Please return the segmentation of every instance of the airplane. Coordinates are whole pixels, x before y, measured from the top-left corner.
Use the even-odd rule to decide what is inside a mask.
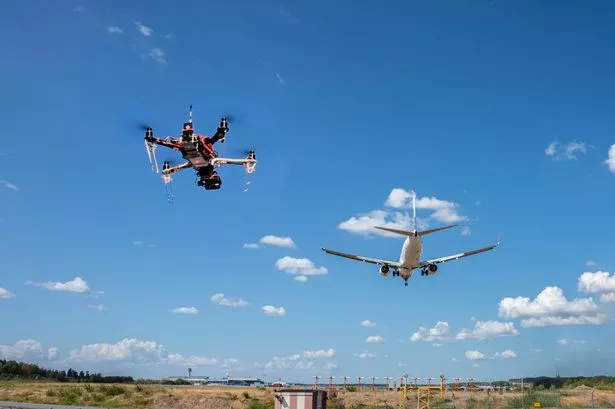
[[[401,235],[406,236],[402,248],[399,261],[393,261],[382,259],[366,257],[332,250],[325,248],[320,248],[328,254],[373,264],[380,265],[379,272],[381,276],[387,276],[392,269],[392,276],[396,276],[401,277],[404,281],[406,286],[408,286],[408,279],[412,276],[414,269],[421,269],[421,276],[428,276],[436,274],[438,270],[438,264],[455,260],[494,249],[500,244],[499,239],[496,244],[477,249],[448,256],[420,261],[423,246],[422,241],[423,236],[457,226],[456,224],[422,231],[417,230],[416,215],[416,193],[413,188],[413,230],[409,231],[385,227],[375,226],[374,227],[381,230]]]

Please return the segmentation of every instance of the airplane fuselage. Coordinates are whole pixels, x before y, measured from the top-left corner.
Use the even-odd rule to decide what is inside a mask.
[[[420,236],[407,236],[404,241],[399,260],[401,265],[399,269],[399,274],[406,282],[411,276],[413,270],[419,266],[422,249],[422,241]]]

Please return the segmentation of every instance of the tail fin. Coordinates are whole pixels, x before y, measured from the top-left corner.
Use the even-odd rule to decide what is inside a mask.
[[[399,229],[388,228],[386,227],[374,226],[375,228],[397,234],[408,236],[422,236],[457,226],[458,225],[450,225],[446,226],[427,230],[421,231],[417,231],[416,229],[412,231],[408,231]]]

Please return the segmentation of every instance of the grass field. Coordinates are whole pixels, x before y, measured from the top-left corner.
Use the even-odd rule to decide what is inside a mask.
[[[35,403],[39,403],[144,409],[272,409],[274,400],[275,389],[253,388],[221,387],[166,386],[156,385],[121,385],[72,383],[24,382],[10,381],[0,383],[0,400]],[[435,392],[431,399],[431,409],[502,409],[531,408],[534,401],[540,401],[543,408],[592,408],[591,390],[560,390],[553,392],[534,392],[525,394],[522,402],[521,393],[451,392],[446,392],[443,399]],[[398,407],[400,403],[400,394],[392,391],[377,391],[373,392],[353,392],[339,393],[328,402],[328,409],[360,409]],[[615,392],[595,390],[593,402],[595,408],[615,408]],[[404,406],[409,409],[417,407],[416,395],[410,394]]]

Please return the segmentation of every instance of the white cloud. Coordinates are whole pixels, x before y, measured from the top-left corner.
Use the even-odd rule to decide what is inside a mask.
[[[219,294],[214,294],[211,298],[212,303],[222,306],[231,307],[244,307],[248,305],[248,302],[240,298],[230,297],[225,297],[225,293],[217,293]]]
[[[328,362],[324,365],[323,369],[326,371],[331,371],[336,368],[337,368],[337,364],[331,362]]]
[[[168,39],[172,39],[174,38],[174,34],[173,33],[169,33],[163,36],[165,37],[163,38]]]
[[[488,359],[486,355],[479,351],[475,350],[469,350],[465,352],[465,357],[469,360],[483,360]]]
[[[167,62],[165,58],[165,51],[160,48],[153,48],[148,52],[147,56],[153,60],[161,64],[166,64]]]
[[[463,226],[461,230],[461,235],[463,236],[467,236],[471,235],[471,229],[467,226]]]
[[[608,157],[606,161],[605,159],[605,164],[607,164],[611,172],[615,173],[615,144],[613,144],[609,149],[608,153]]]
[[[557,316],[536,317],[525,319],[521,321],[521,326],[526,327],[537,327],[556,326],[579,325],[602,325],[608,322],[606,315],[601,313],[598,313],[594,315],[589,315],[569,316],[565,317]]]
[[[457,358],[453,357],[452,360],[454,362],[458,361],[457,360]]]
[[[367,350],[364,350],[363,352],[359,354],[355,354],[355,356],[359,357],[361,359],[375,358],[377,356]]]
[[[508,297],[501,300],[499,306],[499,315],[505,318],[538,317],[553,315],[575,315],[597,311],[598,307],[594,302],[592,298],[575,298],[574,300],[568,301],[564,295],[563,290],[557,287],[551,286],[546,288],[533,300],[527,297]]]
[[[399,238],[403,236],[374,228],[374,226],[378,226],[397,229],[407,230],[411,229],[411,218],[407,213],[397,212],[390,212],[383,210],[374,210],[367,213],[361,213],[348,219],[337,226],[339,229],[347,231],[354,234],[362,235],[368,237],[374,235],[391,238]]]
[[[111,34],[122,34],[123,32],[123,31],[120,27],[116,26],[108,26],[107,31]]]
[[[6,299],[11,298],[15,296],[15,294],[11,292],[4,288],[0,287],[0,299]]]
[[[537,353],[542,352],[542,349],[530,349],[530,352]]]
[[[269,245],[288,248],[296,248],[296,244],[291,237],[285,236],[265,235],[258,241],[264,245]]]
[[[175,365],[189,367],[197,367],[212,366],[217,364],[218,360],[214,358],[193,355],[185,358],[182,354],[169,354],[167,362],[171,365]]]
[[[50,361],[54,360],[58,355],[59,353],[59,348],[55,347],[49,347],[47,353],[47,359]]]
[[[509,349],[506,349],[506,350],[500,353],[501,352],[496,352],[495,356],[496,358],[507,359],[516,358],[517,356],[515,352]]]
[[[231,368],[236,367],[240,365],[239,361],[235,358],[226,358],[228,359],[224,359],[223,363],[219,366],[222,368]]]
[[[556,141],[549,144],[545,150],[545,154],[552,157],[555,160],[562,160],[566,159],[571,160],[576,160],[577,158],[576,153],[586,153],[586,147],[584,143],[575,140],[563,145]]]
[[[369,320],[364,320],[359,324],[363,327],[375,327],[373,326],[377,325]]]
[[[471,366],[474,368],[478,368],[481,366],[477,363],[475,363]]]
[[[144,242],[140,240],[137,240],[132,243],[135,245],[140,245],[144,244]]]
[[[36,361],[42,359],[43,355],[43,351],[41,343],[33,339],[18,340],[14,345],[0,345],[0,358],[5,359],[23,361]]]
[[[255,243],[245,243],[243,246],[243,248],[252,249],[258,249],[259,247],[259,245]]]
[[[464,327],[456,336],[456,340],[469,340],[467,339],[483,340],[496,337],[507,336],[514,336],[519,335],[519,333],[512,322],[502,322],[490,320],[491,321],[475,321],[475,327],[472,331]]]
[[[19,191],[19,188],[15,185],[9,182],[4,180],[0,180],[0,186],[16,191]]]
[[[323,349],[314,351],[304,351],[303,354],[304,358],[311,359],[329,358],[334,357],[336,353],[334,349],[331,348],[327,350]]]
[[[95,305],[89,305],[89,308],[91,308],[96,310],[100,312],[101,312],[107,309],[106,308],[103,304],[99,304]]]
[[[38,284],[28,280],[25,284],[30,285],[34,285],[39,286],[52,291],[63,291],[79,293],[83,293],[89,291],[89,287],[85,281],[79,277],[75,277],[74,279],[63,283],[61,282],[53,282],[49,281],[44,283],[40,283]]]
[[[284,307],[276,307],[272,305],[266,305],[261,307],[262,310],[265,315],[272,316],[284,316],[286,313]]]
[[[301,354],[294,354],[287,357],[275,357],[265,365],[265,369],[295,369],[304,370],[313,369],[314,365],[313,361],[306,362],[301,360]]]
[[[328,273],[328,270],[324,267],[316,267],[313,262],[306,258],[297,258],[286,256],[281,258],[276,261],[275,266],[280,270],[292,274],[308,276],[319,275],[323,275]]]
[[[367,337],[365,342],[368,343],[382,343],[386,340],[381,336],[378,335],[374,336],[369,336]]]
[[[436,348],[438,348],[444,345],[441,343],[433,343],[432,346]]]
[[[406,211],[386,210],[372,210],[371,212],[358,214],[341,223],[336,227],[351,233],[366,236],[376,235],[384,237],[399,238],[403,236],[373,228],[378,226],[406,230],[411,229],[411,217]],[[430,210],[430,215],[425,219],[417,216],[418,229],[426,229],[432,220],[443,223],[453,223],[469,219],[459,213],[459,205],[453,202],[439,199],[434,197],[421,197],[416,200],[417,209]],[[394,188],[389,194],[384,204],[391,209],[403,210],[411,208],[411,200],[413,193],[400,188]]]
[[[167,353],[163,346],[153,341],[142,341],[132,338],[126,338],[114,344],[100,343],[84,345],[77,349],[70,351],[68,361],[81,362],[122,361],[130,361],[144,363],[152,363],[167,359]]]
[[[298,282],[304,283],[304,282],[308,281],[308,278],[306,276],[300,275],[295,277],[294,276],[294,280]]]
[[[135,26],[136,25],[138,30],[142,35],[147,36],[151,36],[152,32],[153,34],[153,29],[140,23],[141,22],[135,22]]]
[[[585,272],[578,278],[578,291],[586,293],[610,293],[615,292],[615,274],[611,274],[607,272],[599,271],[594,273],[590,272]]]
[[[610,293],[602,294],[601,293],[600,301],[604,303],[615,303],[615,292]]]
[[[564,345],[581,344],[585,344],[588,342],[584,340],[565,339],[560,339],[555,342],[560,345]]]
[[[183,314],[187,314],[191,315],[196,314],[200,311],[195,307],[179,307],[172,310],[173,313]]]
[[[420,325],[419,330],[411,335],[410,340],[414,342],[422,341],[429,342],[446,340],[450,339],[450,328],[448,323],[444,321],[438,321],[434,327],[429,329]]]
[[[593,267],[598,265],[598,263],[592,260],[589,260],[585,263],[587,267]]]

